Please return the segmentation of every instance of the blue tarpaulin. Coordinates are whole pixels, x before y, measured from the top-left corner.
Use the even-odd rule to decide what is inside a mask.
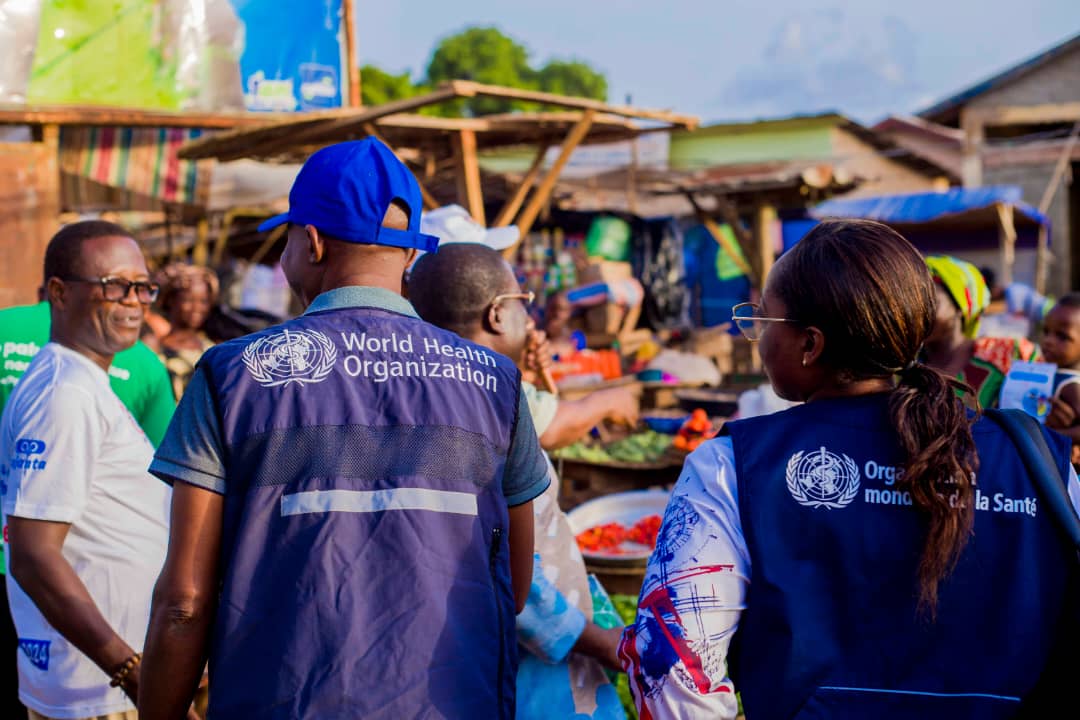
[[[977,188],[954,188],[947,191],[847,199],[834,199],[823,202],[809,212],[816,219],[835,218],[860,218],[874,220],[895,226],[910,240],[922,249],[940,250],[997,246],[998,242],[998,214],[995,206],[999,204],[1012,206],[1018,246],[1034,246],[1039,227],[1050,227],[1050,220],[1035,208],[1022,201],[1022,189],[1016,186],[990,186]]]
[[[890,224],[918,224],[932,222],[950,215],[958,215],[991,208],[998,203],[1012,205],[1018,222],[1022,216],[1037,224],[1049,224],[1049,220],[1035,208],[1022,202],[1022,189],[1016,186],[990,186],[975,188],[954,188],[947,191],[848,199],[834,199],[823,202],[811,211],[811,215],[820,219],[828,217],[843,217],[871,219]]]

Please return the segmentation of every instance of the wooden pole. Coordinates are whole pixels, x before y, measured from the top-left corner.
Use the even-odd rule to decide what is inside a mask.
[[[1053,174],[1044,191],[1038,207],[1040,213],[1044,215],[1048,212],[1051,205],[1071,160],[1073,149],[1080,135],[1080,121],[1076,121],[1058,159]],[[1036,262],[1036,272],[1035,287],[1037,292],[1045,295],[1050,261],[1051,256],[1049,246],[1049,233],[1046,225],[1041,225],[1039,229]]]
[[[527,235],[539,214],[551,196],[558,178],[574,150],[586,136],[595,117],[596,111],[592,109],[584,110],[583,115],[571,130],[561,147],[560,153],[550,170],[546,173],[537,190],[533,195],[519,217],[517,224],[520,230],[521,239]],[[507,250],[512,251],[514,247]]]
[[[630,213],[636,215],[638,210],[637,195],[637,186],[636,177],[639,159],[638,148],[638,140],[636,137],[630,141],[631,157],[631,161],[627,170],[627,206]]]
[[[985,126],[981,117],[965,111],[961,113],[961,126],[964,133],[961,162],[961,174],[964,187],[978,187],[982,185],[982,150],[985,140]]]
[[[464,129],[459,131],[453,136],[454,150],[457,167],[457,174],[456,178],[459,202],[467,209],[474,220],[482,225],[486,225],[485,209],[483,203],[482,188],[477,153],[476,136],[474,131]]]
[[[760,260],[760,289],[764,288],[767,277],[775,261],[775,251],[773,241],[772,232],[777,216],[776,208],[768,203],[763,203],[757,206],[755,214],[755,238]]]
[[[746,236],[734,205],[723,196],[714,196],[719,208],[724,216],[725,221],[731,228],[742,254],[737,253],[734,248],[726,251],[733,260],[752,282],[758,279],[760,275],[753,265],[756,254],[751,251],[753,239]],[[694,209],[696,217],[702,224],[717,243],[724,249],[726,244],[720,227],[700,205],[692,192],[685,190],[684,195]]]
[[[1045,224],[1039,225],[1038,236],[1038,241],[1036,253],[1036,266],[1035,291],[1041,294],[1045,294],[1046,290],[1049,264],[1051,254],[1049,248],[1049,233],[1048,228]]]
[[[271,230],[267,235],[263,242],[251,257],[251,264],[257,264],[261,262],[277,242],[285,233],[288,227],[287,223],[286,225],[281,225]]]
[[[500,211],[494,222],[492,227],[502,227],[511,224],[514,218],[537,179],[542,169],[544,160],[550,145],[546,144],[541,144],[531,166],[511,197]]]
[[[192,261],[195,266],[206,266],[209,258],[209,243],[208,239],[209,231],[209,224],[207,218],[203,217],[198,221],[196,229],[196,238],[192,253]]]
[[[345,43],[348,84],[348,93],[347,104],[351,107],[362,107],[361,90],[361,80],[359,67],[355,23],[355,11],[354,0],[343,0],[342,11],[342,21],[345,26]]]
[[[995,204],[998,215],[999,225],[1000,269],[1001,286],[1007,286],[1013,282],[1013,268],[1015,257],[1015,248],[1016,232],[1014,222],[1014,207],[1000,202]]]

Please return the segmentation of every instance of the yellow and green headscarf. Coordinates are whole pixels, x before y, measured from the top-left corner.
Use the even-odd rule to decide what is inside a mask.
[[[959,308],[962,319],[962,331],[967,338],[976,338],[982,314],[990,303],[990,291],[981,273],[973,264],[951,256],[941,255],[933,255],[925,258],[933,278],[942,285]]]

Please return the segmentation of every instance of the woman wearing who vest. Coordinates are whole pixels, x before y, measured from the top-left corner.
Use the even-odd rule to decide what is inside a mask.
[[[1074,665],[1080,567],[1004,430],[987,418],[974,420],[955,393],[961,383],[915,361],[935,319],[935,288],[923,259],[907,241],[886,226],[866,221],[823,222],[779,260],[768,279],[760,306],[736,307],[735,320],[751,340],[758,340],[763,364],[779,396],[805,403],[778,414],[729,423],[724,434],[691,454],[671,498],[640,596],[637,619],[625,632],[620,651],[643,720],[681,717],[734,718],[739,691],[748,720],[780,718],[1006,718],[1035,714],[1037,704],[1064,698],[1065,676]],[[1068,463],[1067,444],[1059,435],[1043,432],[1060,471],[1068,478],[1071,503],[1080,507],[1080,484]]]

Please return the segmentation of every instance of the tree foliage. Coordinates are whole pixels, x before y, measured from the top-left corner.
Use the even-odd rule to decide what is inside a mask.
[[[607,82],[605,76],[584,62],[553,60],[536,70],[530,63],[528,50],[521,44],[493,27],[472,27],[442,39],[434,49],[423,79],[415,83],[407,72],[395,76],[371,65],[361,67],[363,103],[372,105],[409,97],[425,92],[443,82],[456,79],[605,100],[607,93]],[[537,104],[496,98],[471,98],[445,103],[421,112],[446,116],[475,116],[523,110],[537,110]]]
[[[408,71],[396,75],[388,73],[377,67],[369,64],[361,67],[361,97],[364,105],[377,105],[392,101],[411,97],[427,90],[424,86],[413,83]]]
[[[546,92],[604,100],[607,96],[607,82],[605,76],[581,61],[561,61],[555,60],[546,64],[538,73],[538,88]]]

